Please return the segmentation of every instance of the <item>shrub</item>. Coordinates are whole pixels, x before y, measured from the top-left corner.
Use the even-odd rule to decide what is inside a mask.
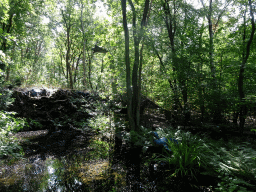
[[[198,172],[202,162],[201,161],[201,153],[203,152],[201,147],[199,146],[202,146],[202,141],[195,136],[192,135],[188,132],[184,132],[178,131],[171,137],[179,140],[179,143],[177,144],[173,142],[168,139],[168,148],[172,150],[172,154],[166,150],[164,150],[165,152],[162,156],[162,157],[156,159],[160,162],[166,162],[172,169],[167,171],[174,171],[173,175],[184,178],[188,178],[191,177],[196,179],[196,176]],[[170,138],[169,136],[166,138]]]
[[[10,105],[14,100],[15,99],[11,98],[12,91],[8,90],[9,89],[5,89],[1,87],[0,88],[0,110],[6,110],[9,104]]]
[[[95,159],[101,159],[99,158],[103,159],[108,157],[109,155],[109,144],[106,142],[105,141],[93,140],[90,144],[90,148],[94,149],[93,150],[89,152],[89,156],[90,155]]]
[[[19,119],[16,119],[10,116],[10,113],[4,112],[0,112],[0,158],[7,157],[7,156],[20,157],[20,156],[22,149],[18,144],[15,137],[13,137],[13,132],[16,132],[23,127],[24,123],[25,122]]]

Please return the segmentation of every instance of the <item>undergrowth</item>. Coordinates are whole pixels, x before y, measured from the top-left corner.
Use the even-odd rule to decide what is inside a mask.
[[[0,112],[0,158],[11,156],[15,158],[17,158],[21,157],[22,153],[22,149],[21,146],[19,146],[18,142],[14,136],[12,135],[16,132],[21,129],[24,125],[24,121],[21,119],[17,119],[11,116],[11,113],[5,112]]]
[[[222,141],[215,142],[213,141],[206,141],[197,136],[192,135],[189,133],[179,131],[175,132],[164,132],[160,130],[159,133],[162,137],[170,138],[171,137],[179,141],[178,145],[173,142],[169,141],[168,146],[172,151],[174,153],[165,153],[156,159],[160,162],[164,162],[170,165],[173,169],[169,170],[169,177],[177,176],[182,177],[192,177],[196,179],[199,170],[206,170],[201,174],[210,175],[218,175],[218,178],[221,180],[216,187],[215,191],[225,191],[229,192],[236,191],[254,191],[256,184],[256,151],[252,149],[251,144],[246,142],[239,144],[233,142],[229,142],[224,146]]]
[[[204,158],[208,163],[208,165],[214,167],[214,170],[218,173],[219,177],[222,181],[218,184],[217,191],[251,191],[255,188],[256,182],[255,184],[256,176],[256,151],[251,148],[250,143],[245,142],[241,144],[236,144],[232,142],[229,142],[226,147],[221,146],[220,141],[215,143],[209,143],[204,145],[209,149],[208,153],[204,154]]]
[[[19,145],[16,139],[13,135],[15,133],[23,128],[26,122],[22,119],[17,118],[13,117],[14,112],[8,112],[4,111],[13,101],[14,100],[10,97],[12,93],[10,90],[2,88],[4,87],[0,85],[0,138],[0,159],[5,158],[9,156],[16,158],[18,158],[22,156],[22,149]]]

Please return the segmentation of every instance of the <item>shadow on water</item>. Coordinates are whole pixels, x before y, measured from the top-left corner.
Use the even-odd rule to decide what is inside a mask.
[[[66,130],[61,136],[56,133],[49,134],[28,138],[22,142],[25,154],[25,158],[11,164],[6,163],[1,165],[0,178],[0,191],[49,191],[112,191],[113,185],[126,185],[122,178],[121,168],[112,169],[108,159],[107,158],[103,159],[96,155],[98,149],[92,146],[91,144],[94,139],[93,135],[89,136],[82,133],[76,130]]]
[[[17,170],[12,170],[12,173],[6,173],[2,174],[0,191],[102,191],[102,187],[107,184],[106,181],[108,178],[105,172],[106,172],[109,165],[108,162],[103,161],[96,163],[90,163],[82,162],[76,158],[72,157],[73,158],[68,160],[65,157],[56,159],[50,157],[43,161],[38,157],[34,163],[24,162],[19,165],[15,165],[13,168]],[[108,190],[105,186],[106,192]]]
[[[0,166],[0,192],[25,191],[84,191],[133,191],[132,188],[136,183],[144,191],[155,191],[154,182],[149,182],[148,178],[142,178],[142,182],[137,182],[127,162],[127,157],[132,155],[132,153],[126,153],[124,149],[120,155],[123,157],[115,159],[118,161],[113,162],[113,158],[111,150],[109,148],[110,154],[106,157],[102,157],[100,152],[103,146],[95,145],[95,141],[98,141],[97,135],[90,133],[85,133],[79,130],[74,129],[58,130],[51,133],[47,131],[41,131],[39,135],[34,135],[29,132],[23,134],[21,144],[25,154],[23,159],[11,163],[6,162]],[[142,172],[146,171],[142,167]]]

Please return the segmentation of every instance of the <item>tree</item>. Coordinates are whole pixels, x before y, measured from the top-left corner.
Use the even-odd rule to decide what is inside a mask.
[[[218,84],[216,76],[216,66],[214,62],[214,35],[216,31],[218,25],[226,9],[230,2],[230,1],[227,2],[223,9],[218,12],[220,12],[217,16],[216,15],[217,19],[212,18],[214,17],[213,12],[214,12],[213,7],[213,1],[209,0],[209,8],[208,8],[206,17],[208,21],[209,44],[209,61],[211,73],[212,80],[211,81],[211,85],[212,90],[211,99],[214,102],[211,104],[211,108],[213,116],[213,120],[215,123],[219,123],[222,121],[222,117],[221,113],[222,113],[220,105],[221,105],[221,98],[220,91],[217,86]],[[206,9],[206,7],[203,0],[200,0],[202,4],[204,9]],[[212,22],[215,20],[215,23]]]
[[[5,0],[0,3],[0,7],[2,8],[0,12],[1,17],[0,24],[0,34],[2,38],[0,40],[0,48],[1,50],[12,58],[10,53],[7,54],[7,51],[13,50],[16,45],[16,40],[15,35],[24,35],[25,33],[26,23],[25,23],[27,16],[28,18],[30,14],[33,14],[33,8],[29,1],[29,0],[20,1],[16,0],[6,1]],[[10,76],[10,71],[11,63],[9,63],[6,68],[6,81],[8,81]]]
[[[148,18],[149,8],[149,0],[145,0],[143,12],[142,17],[140,24],[140,28],[137,24],[137,12],[133,3],[132,0],[128,0],[130,6],[132,11],[132,28],[133,32],[134,50],[134,61],[132,73],[132,86],[131,88],[130,69],[130,55],[129,48],[130,50],[129,37],[129,32],[127,24],[126,4],[126,0],[121,0],[123,20],[123,25],[125,36],[125,52],[126,74],[126,83],[128,103],[127,105],[128,111],[129,126],[130,130],[138,132],[140,131],[140,96],[141,88],[140,84],[141,84],[140,78],[141,76],[142,54],[143,44],[140,49],[140,44],[145,34],[144,31]],[[140,154],[141,150],[140,147],[137,147],[133,144],[135,143],[135,139],[131,133],[132,146],[134,153],[134,158],[137,162],[135,168],[135,175],[139,181],[140,175]],[[136,185],[134,190],[137,190]]]
[[[179,1],[174,1],[162,0],[158,1],[153,11],[159,13],[154,18],[153,30],[158,30],[158,33],[154,32],[151,35],[153,40],[149,40],[152,47],[160,63],[160,70],[164,78],[167,79],[172,92],[172,101],[173,119],[177,120],[179,119],[177,114],[183,113],[183,118],[181,120],[186,124],[190,120],[189,99],[189,88],[189,82],[195,75],[195,70],[191,59],[196,55],[195,51],[196,47],[196,42],[198,35],[198,31],[196,27],[200,28],[198,21],[199,20],[198,11],[185,2]],[[162,40],[162,44],[158,42]]]
[[[129,40],[129,31],[127,26],[126,7],[126,1],[124,0],[122,3],[123,25],[124,30],[125,34],[125,52],[126,74],[126,84],[127,90],[128,106],[127,104],[128,110],[128,114],[130,129],[139,131],[140,123],[140,82],[141,70],[139,70],[142,62],[142,54],[139,53],[143,50],[143,45],[140,49],[140,44],[143,38],[144,34],[144,29],[146,25],[148,17],[149,9],[149,0],[145,0],[144,9],[141,21],[140,27],[138,27],[137,22],[137,12],[132,1],[128,0],[130,6],[132,11],[132,27],[133,31],[134,51],[134,61],[132,73],[132,88],[131,83],[130,75],[131,77],[130,69]]]
[[[91,50],[92,48],[92,41],[94,36],[93,33],[94,29],[92,15],[94,11],[93,7],[88,5],[89,2],[87,1],[85,2],[81,1],[79,7],[80,5],[81,13],[80,20],[81,24],[80,27],[82,34],[82,42],[83,46],[82,55],[83,75],[83,86],[86,87],[87,85],[87,80],[91,89],[93,89],[91,81],[91,63],[93,54]],[[87,69],[86,65],[88,65],[88,74],[86,74]],[[86,8],[85,6],[84,8],[84,4],[87,4]],[[88,80],[85,78],[88,77]],[[86,64],[86,60],[87,58],[87,62]]]
[[[76,22],[74,16],[74,2],[73,2],[70,0],[68,0],[67,5],[66,5],[64,10],[61,10],[61,13],[66,34],[65,44],[66,50],[65,56],[66,68],[66,74],[69,88],[73,89],[73,75],[71,67],[71,48],[73,41],[71,34],[73,32],[75,23]]]
[[[93,29],[95,28],[94,20],[92,19],[93,11],[94,11],[93,7],[89,5],[87,1],[73,1],[69,0],[67,1],[63,1],[61,12],[61,17],[60,26],[64,30],[59,32],[58,43],[64,45],[65,49],[64,48],[65,55],[60,54],[61,60],[62,62],[62,58],[65,58],[65,66],[66,72],[63,71],[67,80],[68,87],[72,89],[74,88],[74,84],[77,82],[76,79],[80,79],[79,74],[79,67],[82,62],[83,75],[82,80],[84,87],[86,86],[87,78],[90,86],[92,89],[91,76],[91,65],[93,53],[92,50],[93,43],[92,43],[94,35]],[[86,75],[87,68],[88,66],[88,75]],[[88,4],[85,8],[84,4]],[[62,49],[60,45],[58,49]]]
[[[244,126],[247,113],[248,110],[245,102],[244,83],[244,73],[247,61],[250,55],[251,47],[252,42],[254,37],[255,31],[255,23],[253,9],[251,0],[248,0],[249,4],[250,13],[251,21],[251,31],[250,36],[247,42],[246,41],[246,9],[244,12],[244,27],[243,42],[246,46],[242,55],[242,61],[240,67],[239,75],[238,80],[238,89],[240,101],[241,102],[240,107],[240,132],[243,133]]]

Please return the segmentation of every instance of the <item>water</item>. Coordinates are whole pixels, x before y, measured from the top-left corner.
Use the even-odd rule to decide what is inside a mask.
[[[60,158],[48,157],[44,160],[40,159],[40,156],[22,160],[21,160],[11,165],[2,165],[1,169],[0,178],[0,191],[56,191],[60,192],[65,191],[94,191],[98,188],[97,183],[108,185],[108,179],[110,176],[108,170],[110,170],[109,163],[107,160],[101,160],[93,162],[89,162],[85,160],[81,157],[62,157]],[[105,186],[108,188],[111,186]]]

